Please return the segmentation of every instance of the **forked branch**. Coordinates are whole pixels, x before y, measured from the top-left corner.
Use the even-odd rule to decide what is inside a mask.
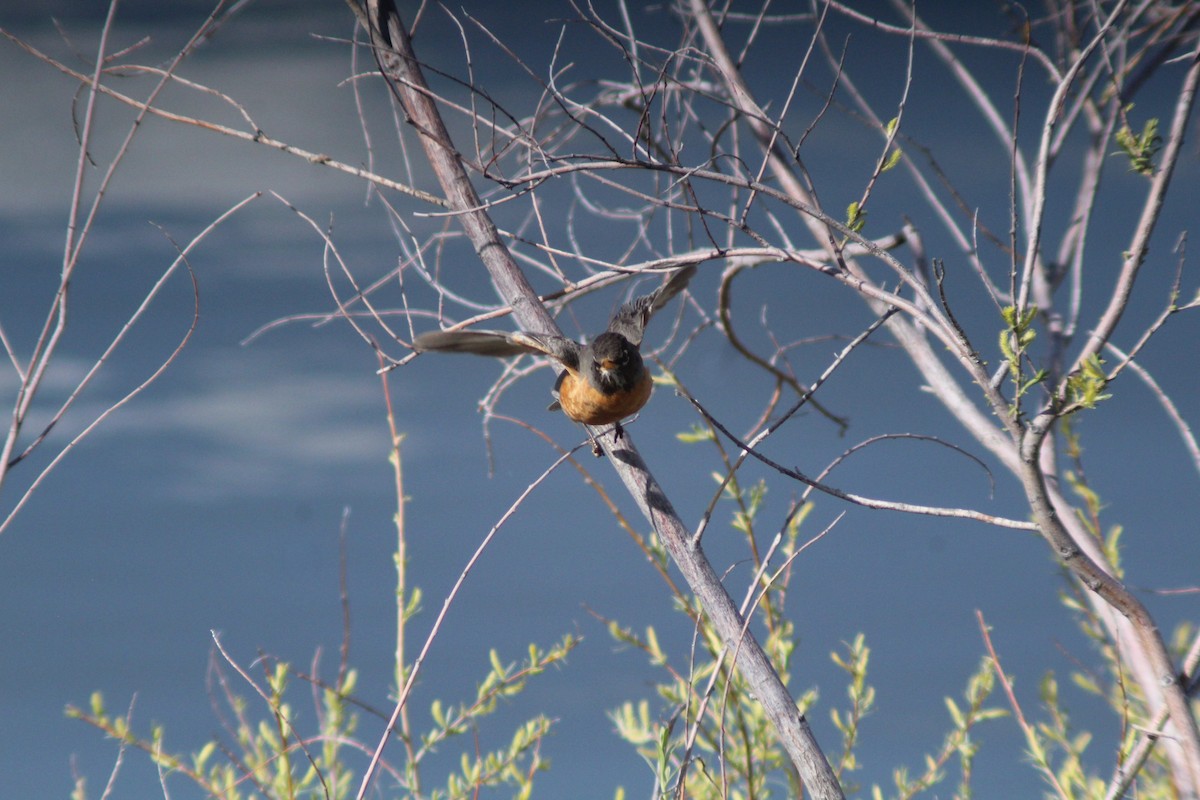
[[[736,665],[757,695],[811,796],[824,800],[843,797],[842,791],[807,722],[758,643],[744,631],[744,620],[699,546],[693,543],[687,530],[626,434],[618,446],[607,437],[600,438],[613,466],[656,531],[712,621],[727,648],[736,653]],[[523,328],[537,332],[555,332],[557,327],[507,250],[472,185],[465,168],[442,121],[437,104],[424,79],[401,18],[392,0],[368,0],[367,6],[372,44],[381,68],[419,138],[450,205],[486,267],[500,297],[511,306],[517,321]],[[368,771],[358,797],[364,796],[371,777]]]

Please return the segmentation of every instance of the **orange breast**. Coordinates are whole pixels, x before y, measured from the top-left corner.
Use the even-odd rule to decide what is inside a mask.
[[[639,411],[647,402],[652,392],[652,381],[648,370],[641,381],[630,390],[606,394],[590,386],[586,379],[576,373],[568,372],[559,388],[559,401],[564,412],[571,420],[590,425],[602,425],[617,422]]]

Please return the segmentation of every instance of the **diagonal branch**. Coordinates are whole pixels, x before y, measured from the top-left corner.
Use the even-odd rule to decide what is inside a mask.
[[[727,647],[736,653],[736,665],[756,694],[812,797],[824,800],[843,798],[842,791],[806,720],[756,639],[743,633],[743,618],[698,544],[693,543],[683,522],[635,449],[627,432],[617,447],[609,437],[600,437],[611,462],[646,517],[653,525]],[[526,330],[554,333],[557,327],[504,245],[495,226],[487,214],[442,121],[436,103],[427,86],[396,7],[391,0],[367,0],[371,39],[381,68],[411,124],[416,128],[427,156],[450,205],[484,263],[499,295],[512,306],[517,322]],[[359,797],[369,785],[370,773],[366,774]]]
[[[1177,100],[1171,127],[1140,216],[1133,240],[1126,252],[1118,279],[1107,308],[1089,335],[1087,343],[1077,358],[1072,371],[1078,370],[1092,355],[1098,355],[1107,343],[1128,305],[1135,280],[1148,252],[1150,239],[1160,216],[1166,193],[1179,158],[1187,129],[1194,108],[1197,90],[1200,80],[1200,42],[1190,55],[1190,66]]]

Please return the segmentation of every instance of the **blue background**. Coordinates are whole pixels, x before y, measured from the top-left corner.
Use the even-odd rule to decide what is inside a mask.
[[[345,325],[292,321],[245,340],[272,320],[334,309],[323,273],[321,239],[269,193],[210,235],[190,260],[201,287],[201,319],[192,343],[159,381],[97,429],[57,467],[0,541],[0,758],[8,797],[66,796],[76,769],[99,797],[117,747],[61,711],[102,689],[114,714],[135,699],[134,728],[164,723],[170,751],[196,749],[220,728],[205,688],[212,629],[244,665],[265,652],[307,670],[320,649],[322,675],[333,676],[342,633],[338,586],[338,534],[346,511],[353,664],[360,669],[359,695],[378,708],[390,708],[394,622],[394,499],[384,407],[374,353]],[[799,559],[788,606],[801,638],[791,686],[822,689],[812,720],[826,751],[837,750],[828,708],[845,708],[844,678],[827,654],[863,631],[871,648],[878,708],[863,728],[857,782],[890,785],[890,770],[935,750],[950,725],[941,698],[957,696],[984,652],[974,610],[984,612],[1028,714],[1036,714],[1036,683],[1047,669],[1064,676],[1092,653],[1056,599],[1064,584],[1042,541],[1025,533],[858,509],[818,496],[808,536],[848,512],[833,532]],[[539,795],[608,798],[619,784],[640,795],[652,773],[614,733],[605,711],[652,694],[656,674],[640,655],[615,645],[588,609],[637,629],[654,624],[670,653],[684,664],[692,633],[653,571],[574,471],[560,469],[526,501],[471,575],[432,651],[411,709],[419,729],[431,701],[471,697],[493,647],[509,661],[570,631],[585,637],[565,668],[543,675],[479,731],[484,747],[501,746],[515,721],[543,712],[558,719]],[[74,282],[70,328],[39,403],[45,421],[175,256],[158,226],[182,243],[251,191],[274,191],[332,231],[344,257],[364,285],[394,267],[399,251],[386,213],[357,180],[267,149],[151,118],[112,183]],[[519,427],[491,424],[492,472],[476,405],[501,370],[494,361],[427,356],[389,375],[403,443],[411,581],[426,593],[408,645],[414,650],[476,543],[557,454]],[[341,3],[256,2],[188,61],[181,74],[234,96],[270,136],[356,164],[365,159],[349,78],[351,17]],[[0,241],[0,322],[19,353],[28,354],[56,286],[77,149],[70,114],[76,83],[6,42],[0,45]],[[1197,615],[1195,594],[1160,598],[1147,590],[1196,585],[1195,467],[1144,387],[1127,375],[1107,402],[1081,419],[1089,478],[1105,501],[1105,524],[1126,524],[1129,577],[1167,629]],[[814,474],[851,444],[876,433],[914,431],[972,444],[926,394],[897,349],[865,347],[824,388],[820,401],[853,421],[848,435],[810,412],[770,442],[772,456]],[[985,473],[945,449],[894,441],[849,460],[830,482],[850,492],[1024,517],[1019,487],[1002,472],[993,496]],[[996,231],[1007,231],[1007,160],[928,57],[921,56],[904,130],[935,149],[940,163]],[[191,284],[178,275],[52,436],[49,449],[14,469],[0,497],[5,514],[54,452],[169,355],[191,320]],[[871,316],[850,292],[817,275],[765,266],[738,282],[734,304],[744,336],[765,349],[759,307],[780,339],[859,332]],[[663,389],[629,430],[686,523],[698,522],[721,466],[708,448],[676,440],[697,418],[684,400]],[[689,389],[734,431],[747,430],[771,384],[709,331],[676,366]],[[1161,308],[1175,272],[1174,239],[1196,221],[1199,168],[1195,145],[1187,145],[1137,297],[1117,340],[1128,346]],[[874,133],[834,114],[806,142],[807,161],[832,210],[857,198],[878,146]],[[1145,184],[1113,160],[1090,241],[1085,308],[1094,314],[1111,283]],[[3,8],[0,25],[86,72],[103,15],[70,2]],[[208,3],[122,4],[111,50],[153,37],[135,62],[158,64],[180,47],[208,11]],[[982,727],[976,797],[1032,796],[1039,788],[1011,719]],[[1195,314],[1175,318],[1142,359],[1191,421],[1199,414]],[[472,10],[538,72],[544,72],[566,10],[541,2],[514,14],[485,3]],[[857,33],[849,46],[864,91],[883,108],[893,108],[903,79],[904,42]],[[566,447],[579,443],[579,429],[542,410],[553,375],[541,370],[504,394],[499,410],[538,425]],[[498,100],[526,113],[537,97],[534,85],[473,31],[477,72]],[[803,48],[768,35],[745,68],[752,87],[779,100]],[[727,504],[719,506],[704,546],[738,598],[751,574]],[[431,10],[415,44],[421,57],[462,76],[461,41],[442,13]],[[1068,689],[1064,700],[1079,725],[1095,727],[1094,767],[1107,771],[1118,723],[1087,695]],[[925,215],[930,254],[948,259],[949,287],[967,309],[988,309],[966,264]],[[905,180],[883,181],[872,204],[869,234],[893,232],[916,207]],[[480,302],[493,299],[468,246],[452,241],[447,281]],[[763,526],[770,536],[800,490],[750,463],[741,480],[772,480]],[[114,797],[158,796],[157,777],[147,758],[127,756]],[[990,18],[927,2],[922,12],[939,28],[1001,34]],[[1005,111],[1013,60],[965,51]],[[102,102],[96,150],[102,165],[128,124],[127,110]],[[238,126],[228,106],[175,89],[163,105]],[[576,307],[573,335],[598,328],[623,295],[615,290]],[[600,255],[625,243],[626,233],[580,215],[577,236]],[[593,37],[573,29],[568,59],[597,71],[615,55]],[[841,345],[832,341],[793,351],[797,373],[811,381]],[[640,529],[645,524],[606,464],[587,457],[586,466]],[[1138,99],[1138,115],[1168,117],[1181,65],[1159,94]],[[707,264],[692,285],[696,301],[712,313],[719,265]],[[999,320],[981,311],[962,320],[982,345],[992,347]],[[1034,135],[1046,87],[1030,80],[1024,135]],[[430,208],[392,196],[419,234],[439,230],[443,221],[410,216]],[[671,19],[638,12],[638,29],[672,43]],[[375,85],[368,114],[383,132],[390,114]],[[1060,231],[1071,197],[1062,194],[1049,216]],[[432,293],[410,280],[413,305],[431,307]],[[376,142],[383,172],[396,157],[392,141]],[[372,745],[383,724],[366,716],[359,732]],[[440,748],[450,769],[467,741]],[[8,402],[17,379],[1,371],[0,391]],[[1196,292],[1195,270],[1187,271],[1183,298]],[[54,14],[72,39],[66,45],[49,21]],[[807,120],[821,100],[801,94]],[[183,781],[172,781],[172,797],[191,797]],[[311,716],[303,689],[292,703]]]

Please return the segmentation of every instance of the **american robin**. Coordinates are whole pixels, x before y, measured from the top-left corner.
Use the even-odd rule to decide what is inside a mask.
[[[614,436],[622,437],[620,421],[639,411],[650,398],[653,382],[639,352],[645,326],[651,317],[686,286],[698,268],[694,265],[677,270],[655,291],[623,305],[615,313],[606,330],[585,345],[557,335],[520,332],[460,331],[426,333],[415,338],[412,345],[416,351],[461,352],[500,357],[531,353],[548,356],[563,368],[555,383],[550,411],[560,409],[573,421],[594,426],[615,423]]]

